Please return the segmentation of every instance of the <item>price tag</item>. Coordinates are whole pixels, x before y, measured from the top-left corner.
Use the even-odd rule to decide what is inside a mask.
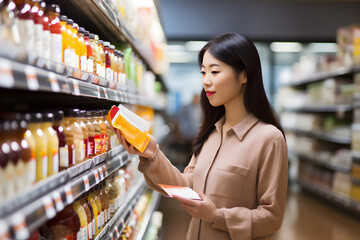
[[[72,92],[76,95],[80,95],[80,92],[78,82],[74,79],[73,78],[73,82],[74,92]]]
[[[64,206],[64,204],[61,197],[60,193],[58,191],[54,191],[52,194],[52,198],[54,199],[55,205],[57,212],[61,212],[59,211],[63,210]]]
[[[114,240],[113,234],[114,233],[110,232],[110,236],[111,240]]]
[[[2,87],[11,88],[14,86],[15,82],[12,71],[12,66],[10,61],[5,59],[1,59],[0,57],[0,86]]]
[[[30,235],[29,231],[26,224],[25,217],[22,213],[18,212],[11,217],[11,223],[13,227],[16,239],[28,239]]]
[[[52,198],[50,196],[46,196],[41,200],[43,200],[43,204],[47,218],[49,219],[53,218],[56,214],[56,213],[53,203]]]
[[[104,179],[103,170],[102,168],[99,168],[100,178],[102,181]]]
[[[90,188],[89,180],[86,174],[84,177],[83,175],[83,179],[85,190],[86,191],[88,191]]]
[[[114,228],[114,229],[116,233],[117,238],[121,237],[120,236],[120,234],[117,224]]]
[[[120,157],[120,167],[124,166],[122,165],[124,164],[122,155],[120,155],[119,159]]]
[[[107,99],[109,99],[106,88],[103,88],[106,100]]]
[[[104,166],[104,174],[106,178],[108,175],[108,170],[106,166]]]
[[[26,66],[24,70],[26,77],[28,88],[30,90],[31,90],[35,91],[39,89],[39,84],[36,73],[36,69],[34,67],[30,66]]]
[[[53,92],[59,92],[60,90],[60,88],[55,74],[51,72],[50,73],[49,71],[48,76],[51,86],[51,88]]]
[[[94,170],[93,173],[95,177],[96,184],[98,184],[100,180],[99,179],[99,175],[97,170]]]
[[[0,239],[3,240],[10,240],[9,228],[6,222],[2,220],[0,220]]]
[[[118,102],[119,101],[118,92],[117,90],[114,90],[115,96],[116,101]]]
[[[68,204],[70,204],[74,201],[72,192],[72,188],[68,185],[67,184],[64,188],[65,193],[66,197],[66,200]]]
[[[121,222],[123,226],[124,228],[125,226],[125,222],[123,218],[122,217]]]
[[[101,98],[100,90],[99,86],[95,86],[97,87],[97,94],[98,98]]]

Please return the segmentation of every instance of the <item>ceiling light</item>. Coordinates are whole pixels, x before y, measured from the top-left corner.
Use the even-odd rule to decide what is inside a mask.
[[[298,52],[302,51],[302,46],[300,43],[296,42],[274,42],[270,44],[270,47],[273,52]]]
[[[196,51],[196,52],[200,51],[207,42],[205,41],[189,41],[185,43],[185,48],[189,51]]]

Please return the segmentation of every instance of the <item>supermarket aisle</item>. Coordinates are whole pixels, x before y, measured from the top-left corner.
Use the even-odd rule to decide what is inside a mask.
[[[332,205],[326,203],[322,200],[314,196],[303,191],[299,191],[296,189],[289,189],[288,199],[283,224],[279,232],[268,238],[271,240],[352,240],[358,240],[360,235],[360,219],[352,216],[337,209]],[[190,216],[183,210],[178,202],[172,199],[162,198],[159,207],[164,215],[162,230],[162,240],[184,240],[189,222]]]

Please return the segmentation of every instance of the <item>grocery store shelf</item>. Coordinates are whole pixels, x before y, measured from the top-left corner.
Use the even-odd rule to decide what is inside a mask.
[[[153,191],[152,194],[151,198],[151,202],[149,204],[148,209],[145,215],[139,231],[136,236],[136,238],[137,240],[141,240],[144,238],[148,228],[153,212],[156,210],[161,197],[160,193]]]
[[[94,98],[107,100],[113,102],[119,102],[131,104],[138,104],[146,106],[160,108],[157,103],[154,103],[150,100],[136,94],[134,89],[118,90],[108,88],[109,82],[91,74],[74,69],[69,69],[63,73],[64,75],[27,64],[0,57],[0,88],[18,90],[23,90],[31,92],[49,92],[55,94],[67,94],[77,96]]]
[[[315,157],[309,154],[301,153],[295,151],[289,150],[289,154],[293,154],[299,157],[299,159],[304,160],[306,161],[317,165],[328,169],[345,173],[350,173],[351,171],[351,167],[343,166],[336,164],[319,160]]]
[[[360,71],[360,67],[341,67],[330,71],[315,73],[314,73],[310,76],[303,78],[297,79],[289,83],[288,83],[281,85],[285,87],[288,86],[299,86],[314,82],[320,81],[323,80],[330,78],[347,76]]]
[[[14,239],[20,239],[27,238],[28,234],[42,226],[48,220],[52,218],[66,206],[70,204],[84,193],[104,179],[113,172],[127,164],[130,160],[129,155],[121,146],[109,152],[88,160],[80,164],[61,172],[38,183],[25,192],[18,194],[4,203],[0,207],[0,219],[5,220],[8,225],[14,231]],[[18,232],[18,225],[24,226],[22,231]]]
[[[119,233],[121,233],[121,231],[125,226],[124,222],[125,223],[129,216],[130,211],[132,210],[135,205],[134,203],[135,201],[135,204],[145,188],[146,184],[144,179],[140,178],[131,188],[127,194],[124,201],[121,205],[121,206],[116,212],[110,220],[99,234],[94,240],[111,239],[110,234],[113,234],[113,236],[116,236],[115,226],[119,227],[118,228]]]
[[[310,131],[302,130],[294,128],[286,128],[283,130],[287,131],[294,132],[294,133],[316,138],[322,140],[339,144],[350,145],[351,143],[351,138],[346,136],[340,136],[323,132],[321,131],[316,130],[314,131]]]
[[[340,207],[345,209],[349,211],[350,213],[355,214],[360,217],[360,202],[355,201],[351,199],[348,197],[337,194],[331,191],[331,190],[311,181],[303,179],[298,179],[298,183],[305,189],[321,197],[326,199]]]
[[[283,110],[291,112],[313,112],[317,113],[322,112],[326,113],[333,112],[348,112],[353,110],[353,106],[350,104],[311,104],[313,105],[308,104],[304,106],[294,107],[284,107],[284,109]]]

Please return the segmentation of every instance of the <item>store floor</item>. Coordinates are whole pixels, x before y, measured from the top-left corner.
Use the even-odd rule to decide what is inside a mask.
[[[360,235],[360,218],[355,217],[339,209],[317,197],[302,191],[299,191],[296,187],[288,190],[289,191],[283,224],[280,230],[269,238],[271,240],[358,240]],[[162,232],[162,236],[161,240],[184,240],[186,235],[187,228],[191,217],[184,211],[179,203],[175,200],[167,198],[162,198],[158,209],[164,213]]]

